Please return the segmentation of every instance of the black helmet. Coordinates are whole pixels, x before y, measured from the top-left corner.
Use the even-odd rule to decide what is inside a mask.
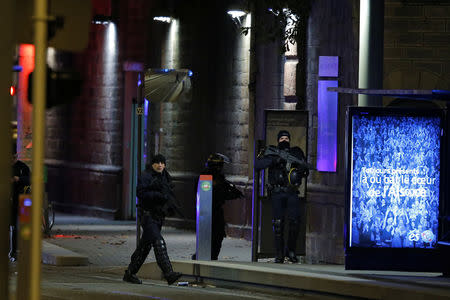
[[[295,186],[300,186],[302,182],[302,178],[305,177],[303,172],[296,168],[291,168],[291,169],[288,175],[288,180],[290,185]]]
[[[224,163],[230,163],[231,161],[228,157],[220,153],[212,153],[214,154],[210,154],[206,162],[205,167],[209,169],[219,169],[223,167]]]

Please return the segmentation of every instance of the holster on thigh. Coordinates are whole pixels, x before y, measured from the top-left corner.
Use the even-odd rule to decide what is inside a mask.
[[[296,248],[297,239],[299,234],[300,228],[300,222],[298,218],[290,218],[288,221],[288,235],[287,246],[289,250],[295,252]]]
[[[276,252],[276,256],[280,258],[283,257],[284,259],[284,220],[282,219],[273,219],[272,222],[273,229],[274,235],[274,244]]]

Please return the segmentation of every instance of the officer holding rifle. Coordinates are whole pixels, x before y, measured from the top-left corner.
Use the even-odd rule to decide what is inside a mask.
[[[255,169],[262,169],[269,168],[268,172],[268,188],[269,194],[272,204],[272,222],[276,254],[275,263],[283,263],[286,256],[291,263],[299,263],[296,254],[296,243],[299,233],[300,213],[299,188],[301,184],[302,178],[309,176],[310,165],[306,164],[306,159],[303,151],[298,147],[290,147],[290,134],[287,130],[282,130],[277,134],[278,142],[278,146],[269,146],[262,151],[258,156],[255,165]],[[285,246],[284,231],[286,209],[287,211],[288,235],[286,248]]]

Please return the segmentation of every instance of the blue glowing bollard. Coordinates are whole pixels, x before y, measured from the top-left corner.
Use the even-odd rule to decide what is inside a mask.
[[[197,260],[211,260],[211,246],[212,202],[212,175],[200,175],[198,183],[197,193],[196,212],[196,250]]]

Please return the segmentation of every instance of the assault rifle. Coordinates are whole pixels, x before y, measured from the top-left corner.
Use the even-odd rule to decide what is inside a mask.
[[[182,218],[186,218],[185,217],[183,213],[180,209],[176,202],[176,198],[172,188],[169,184],[163,184],[163,188],[162,190],[163,194],[167,195],[168,198],[164,206],[163,205],[163,209],[166,213],[171,210],[174,212],[178,213]]]
[[[160,182],[155,178],[154,177],[149,186],[150,187],[156,190],[161,192],[164,195],[166,200],[164,206],[163,204],[162,211],[166,212],[167,213],[171,210],[174,212],[178,213],[182,218],[186,218],[185,217],[183,213],[180,209],[179,205],[177,205],[175,195],[173,191],[173,187],[171,184],[167,183],[162,183]]]
[[[279,157],[287,162],[287,166],[286,166],[289,172],[291,164],[294,163],[300,166],[301,168],[311,170],[309,169],[314,169],[314,167],[303,160],[302,160],[291,154],[287,151],[286,150],[282,150],[274,146],[269,146],[265,148],[264,152],[264,156],[267,156],[274,155]]]
[[[243,193],[238,189],[237,189],[235,185],[229,181],[225,179],[226,187],[226,192],[230,197],[232,199],[241,198],[245,198]]]

